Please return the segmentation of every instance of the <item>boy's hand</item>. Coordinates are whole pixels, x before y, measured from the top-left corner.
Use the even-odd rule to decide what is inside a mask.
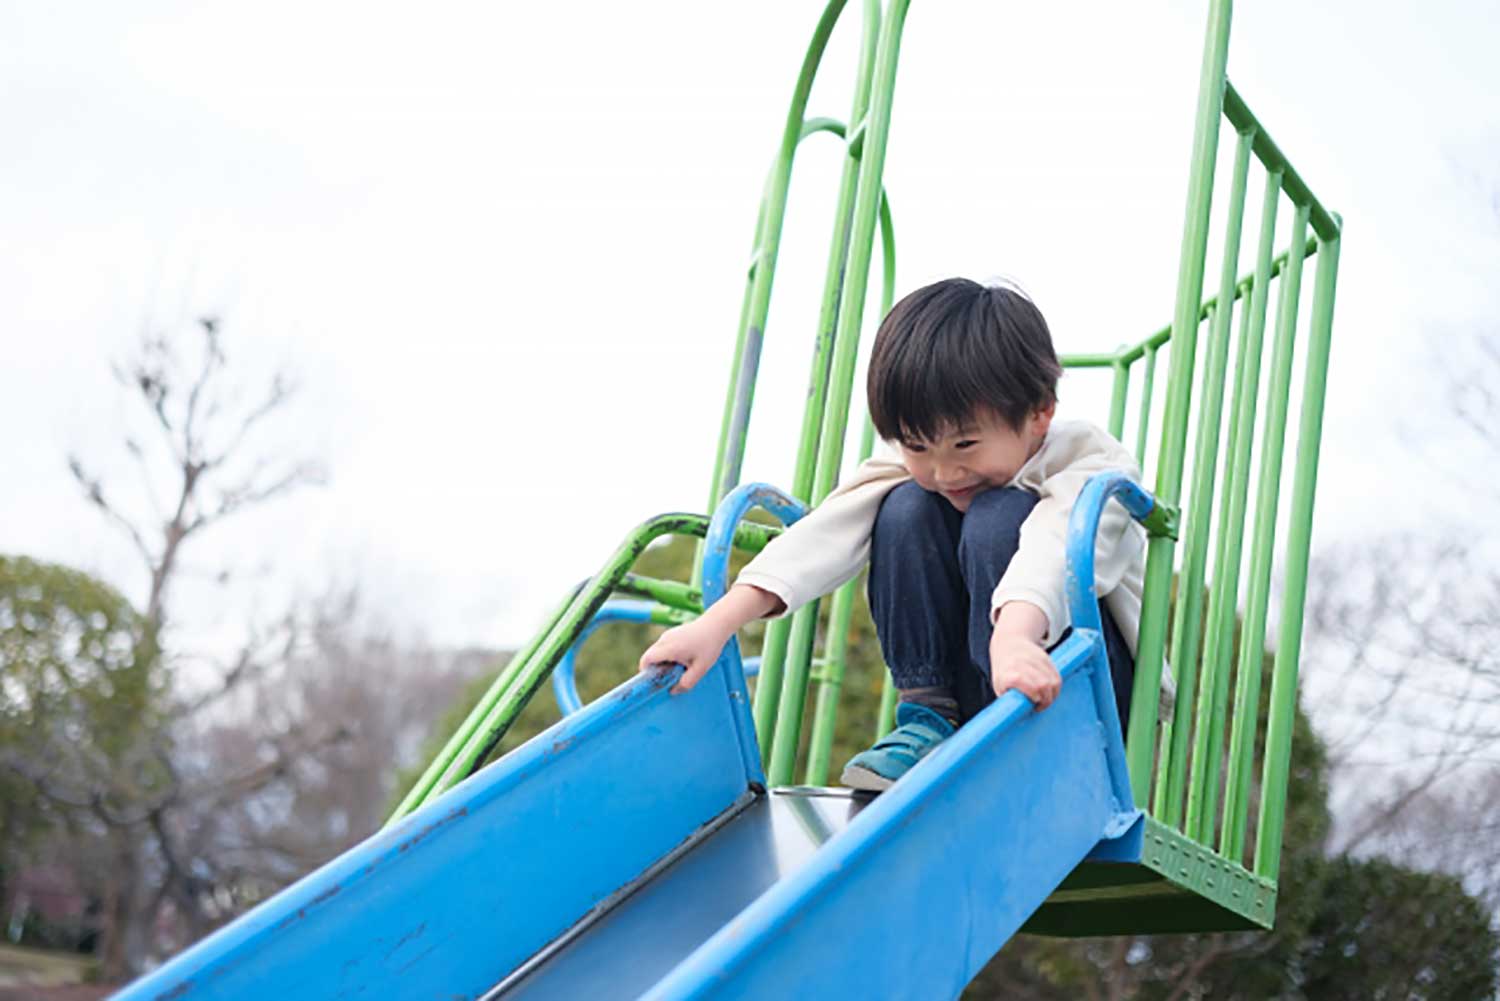
[[[1038,710],[1047,709],[1060,692],[1061,678],[1051,658],[1042,646],[1029,638],[1004,634],[997,630],[992,636],[990,644],[991,671],[992,685],[997,696],[1011,689],[1018,690],[1034,702]]]
[[[1047,619],[1041,609],[1025,601],[1012,601],[1003,606],[996,620],[990,643],[991,680],[997,697],[1010,689],[1018,690],[1034,702],[1038,711],[1045,709],[1056,699],[1061,687],[1061,677],[1050,657],[1039,641],[1047,634]]]
[[[706,610],[699,619],[667,630],[640,658],[639,671],[645,674],[654,664],[679,663],[685,666],[685,673],[672,690],[673,695],[692,689],[719,657],[730,638],[749,621],[783,609],[781,598],[751,585],[735,583],[725,596]]]
[[[643,673],[655,665],[679,663],[687,669],[671,692],[676,694],[690,690],[717,660],[729,638],[710,620],[700,619],[668,629],[641,656],[638,669]]]

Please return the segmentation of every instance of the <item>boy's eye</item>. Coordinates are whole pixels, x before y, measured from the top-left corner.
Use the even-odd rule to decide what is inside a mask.
[[[902,448],[909,452],[918,453],[926,452],[925,446],[917,443],[903,443]]]
[[[955,443],[955,448],[960,449],[966,449],[978,444],[977,440],[971,439],[965,439]]]

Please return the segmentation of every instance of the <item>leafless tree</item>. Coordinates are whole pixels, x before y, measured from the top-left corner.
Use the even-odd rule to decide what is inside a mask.
[[[36,758],[14,768],[31,778],[42,799],[64,814],[82,849],[97,864],[78,869],[104,877],[95,887],[102,898],[101,950],[106,976],[119,976],[145,959],[161,915],[170,908],[192,936],[208,929],[216,919],[211,861],[195,849],[198,829],[212,825],[227,800],[250,797],[276,785],[294,760],[313,756],[345,739],[346,729],[335,723],[256,737],[256,747],[233,757],[197,740],[213,727],[215,707],[287,658],[299,632],[289,619],[255,631],[243,648],[214,671],[212,681],[190,698],[176,685],[162,695],[159,720],[137,732],[133,742],[83,769]],[[173,588],[182,576],[186,549],[216,524],[321,479],[317,465],[305,459],[282,459],[264,439],[263,430],[295,396],[294,383],[279,371],[253,392],[243,393],[230,364],[221,322],[204,316],[188,339],[148,331],[130,356],[114,368],[117,381],[141,407],[154,434],[126,433],[122,445],[138,469],[149,515],[121,498],[130,492],[98,475],[81,455],[69,455],[69,467],[89,502],[131,541],[150,581],[143,607],[144,640],[169,668],[180,666],[167,650]]]
[[[1500,305],[1494,309],[1423,343],[1414,397],[1431,401],[1432,407],[1404,416],[1412,503],[1426,504],[1428,498],[1457,498],[1452,504],[1431,506],[1421,531],[1375,536],[1324,551],[1313,566],[1304,657],[1308,702],[1328,739],[1342,791],[1336,847],[1345,852],[1385,854],[1418,868],[1439,868],[1464,878],[1471,891],[1500,904],[1500,874],[1492,848],[1496,792],[1500,782],[1500,532],[1495,523],[1500,487],[1494,471],[1500,463]],[[1494,262],[1500,267],[1500,182],[1471,178],[1468,182]]]

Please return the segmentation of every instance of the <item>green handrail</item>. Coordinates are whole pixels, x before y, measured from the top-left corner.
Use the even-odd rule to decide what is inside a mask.
[[[874,74],[859,157],[860,167],[835,337],[833,364],[811,500],[816,505],[831,492],[839,474],[852,387],[880,197],[900,39],[909,0],[893,0],[884,15],[878,41]],[[800,737],[817,611],[817,602],[804,606],[794,618],[767,774],[772,785],[790,783]]]
[[[647,520],[630,534],[594,577],[578,588],[548,619],[548,624],[509,663],[387,820],[388,825],[433,799],[475,771],[496,746],[527,703],[646,548],[654,539],[670,534],[702,538],[708,531],[709,517],[692,514],[666,514]],[[768,526],[746,522],[736,530],[735,547],[758,552],[779,530]]]

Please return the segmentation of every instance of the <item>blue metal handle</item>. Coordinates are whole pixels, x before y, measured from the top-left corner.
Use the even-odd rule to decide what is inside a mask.
[[[589,637],[602,625],[616,621],[651,622],[656,607],[652,602],[624,600],[616,600],[605,603],[567,652],[554,670],[551,681],[555,699],[561,715],[568,716],[582,709],[582,702],[576,686],[576,662],[578,653]],[[746,677],[754,677],[758,674],[761,658],[753,657],[744,659],[743,666]]]
[[[767,484],[749,483],[740,486],[726,496],[715,511],[706,536],[702,579],[703,605],[705,609],[724,595],[728,588],[728,566],[735,530],[743,518],[752,508],[759,507],[773,515],[784,525],[790,525],[805,515],[808,509],[804,503]]]
[[[754,507],[763,508],[787,526],[806,515],[807,505],[765,483],[749,483],[736,488],[720,502],[711,520],[706,537],[702,566],[703,606],[705,610],[727,593],[729,560],[736,528],[747,513]],[[731,703],[736,722],[736,735],[744,767],[753,785],[763,786],[765,781],[751,713],[746,674],[737,638],[731,637],[709,674],[717,674]]]
[[[1109,837],[1121,837],[1134,823],[1140,812],[1133,808],[1131,784],[1105,646],[1095,574],[1095,546],[1100,518],[1109,499],[1116,498],[1137,521],[1144,521],[1157,506],[1154,497],[1127,474],[1116,471],[1097,474],[1088,481],[1075,502],[1068,525],[1066,587],[1074,634],[1068,642],[1083,642],[1093,645],[1091,682],[1103,730],[1112,785],[1119,810],[1109,829]]]
[[[576,661],[578,652],[590,636],[600,627],[609,622],[617,621],[650,622],[655,604],[647,601],[611,600],[604,604],[577,638],[554,670],[551,681],[555,699],[562,715],[566,716],[581,710],[582,704],[576,685]]]
[[[1153,496],[1125,472],[1096,473],[1087,483],[1074,504],[1067,531],[1067,563],[1066,588],[1073,627],[1103,632],[1095,576],[1095,543],[1099,522],[1105,506],[1111,498],[1118,499],[1137,521],[1144,521],[1156,506]]]

